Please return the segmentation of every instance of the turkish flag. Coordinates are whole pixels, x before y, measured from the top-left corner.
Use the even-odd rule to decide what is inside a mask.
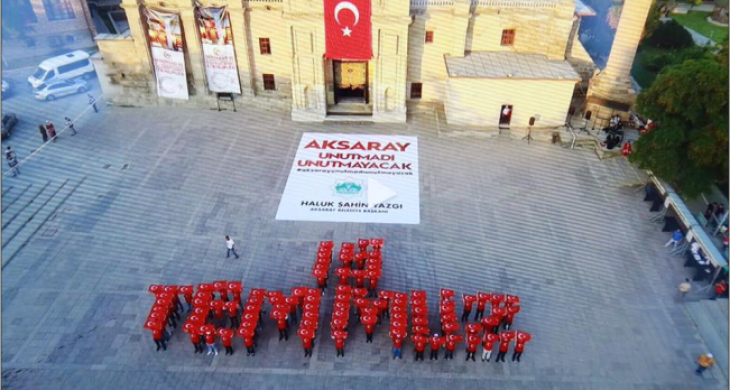
[[[324,4],[326,39],[326,58],[341,60],[370,60],[372,56],[371,21],[371,0],[324,0]]]

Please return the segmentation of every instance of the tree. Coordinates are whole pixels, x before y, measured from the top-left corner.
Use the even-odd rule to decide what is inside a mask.
[[[654,0],[649,11],[646,21],[643,33],[642,38],[643,39],[650,37],[659,26],[662,22],[661,20],[662,14],[659,5],[657,4],[657,0]]]
[[[678,49],[687,48],[693,46],[694,42],[690,33],[680,24],[674,20],[670,20],[659,25],[653,33],[646,41],[651,45],[657,47],[669,49]]]
[[[639,138],[635,145],[635,152],[631,154],[631,160],[681,189],[683,194],[691,198],[697,196],[714,183],[728,180],[728,68],[714,59],[688,59],[681,64],[665,67],[651,87],[640,94],[637,99],[637,108],[640,114],[657,122],[657,128]]]

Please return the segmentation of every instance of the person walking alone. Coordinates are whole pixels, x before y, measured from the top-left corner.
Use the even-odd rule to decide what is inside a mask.
[[[10,146],[8,146],[6,150],[5,156],[11,171],[13,173],[13,177],[15,177],[20,174],[20,172],[18,166],[17,156]]]
[[[670,245],[674,245],[672,250],[676,250],[677,248],[678,243],[682,241],[684,239],[684,235],[680,229],[676,229],[670,239],[664,246],[667,247]]]
[[[227,234],[225,237],[227,249],[227,253],[226,258],[230,258],[230,254],[233,253],[233,254],[237,260],[239,256],[235,250],[235,243]]]
[[[50,136],[51,141],[56,142],[57,138],[56,135],[55,126],[52,122],[48,121],[47,120],[45,125],[49,138]]]
[[[680,283],[678,287],[678,290],[680,294],[680,300],[684,300],[687,294],[691,291],[692,285],[689,278],[686,278],[684,282]]]
[[[92,106],[96,114],[97,113],[99,112],[97,107],[96,104],[95,98],[90,94],[88,94],[89,104],[90,105]]]
[[[42,123],[40,126],[39,124],[39,131],[42,137],[43,143],[45,144],[48,140],[48,136],[46,128]]]
[[[71,118],[65,117],[65,123],[66,127],[70,129],[72,132],[72,136],[75,136],[77,133],[74,126],[74,122],[70,119]]]
[[[711,369],[714,365],[714,358],[712,354],[708,353],[709,354],[702,355],[698,358],[697,362],[698,366],[696,370],[696,374],[702,376],[702,373],[707,369]]]

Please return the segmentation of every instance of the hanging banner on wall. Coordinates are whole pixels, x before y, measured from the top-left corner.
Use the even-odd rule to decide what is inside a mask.
[[[418,163],[418,142],[417,137],[364,134],[303,133],[277,212],[276,219],[291,221],[318,221],[405,224],[420,224],[420,205]]]
[[[168,98],[188,100],[188,93],[181,22],[179,14],[167,11],[145,8],[148,25],[148,36],[157,82],[157,88],[158,96]]]
[[[371,0],[324,0],[324,4],[326,39],[326,58],[341,60],[359,60],[366,61],[371,59],[372,55],[371,28]]]
[[[208,87],[212,92],[241,93],[239,78],[233,43],[233,39],[229,14],[226,7],[203,7],[198,4],[197,11],[197,22],[203,47],[204,61]]]

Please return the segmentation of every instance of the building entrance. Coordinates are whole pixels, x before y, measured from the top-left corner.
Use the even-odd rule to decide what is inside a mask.
[[[368,62],[355,62],[333,61],[334,87],[334,92],[335,104],[345,103],[364,104],[369,104],[368,89]]]

